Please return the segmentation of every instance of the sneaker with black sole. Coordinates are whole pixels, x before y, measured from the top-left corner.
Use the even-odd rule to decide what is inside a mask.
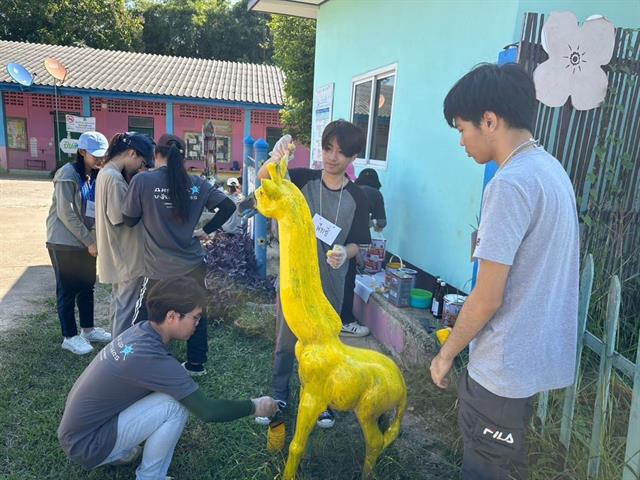
[[[335,424],[335,417],[333,413],[329,408],[318,417],[317,422],[317,426],[324,429],[332,428]]]
[[[182,365],[183,367],[190,376],[201,376],[205,375],[207,372],[203,364],[193,364],[189,362],[183,362]]]
[[[271,423],[273,417],[255,417],[255,422],[260,425],[267,426]],[[279,413],[284,413],[287,407],[287,402],[282,400],[275,400],[278,405],[279,409]]]
[[[352,322],[348,324],[343,324],[341,329],[340,336],[362,337],[369,336],[370,332],[369,328],[360,324],[356,322]]]

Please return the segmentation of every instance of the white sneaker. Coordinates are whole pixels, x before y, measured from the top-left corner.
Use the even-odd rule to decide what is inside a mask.
[[[93,348],[87,340],[83,336],[78,335],[68,338],[64,338],[61,347],[68,350],[77,355],[82,355],[92,352]]]
[[[111,341],[111,334],[103,329],[99,327],[95,327],[90,333],[86,334],[83,329],[82,334],[80,334],[83,338],[89,342],[93,342],[108,343]]]
[[[362,337],[367,336],[371,333],[368,327],[361,325],[356,322],[353,322],[348,324],[343,324],[341,330],[340,335],[345,336]]]

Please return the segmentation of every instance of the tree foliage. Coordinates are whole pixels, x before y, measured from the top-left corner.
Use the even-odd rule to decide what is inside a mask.
[[[270,33],[267,24],[267,18],[263,15],[248,11],[246,0],[231,5],[227,0],[172,0],[159,3],[146,4],[142,11],[144,19],[143,44],[145,52],[168,55],[259,63],[270,63],[272,52]]]
[[[142,19],[127,8],[126,0],[0,0],[0,39],[75,46],[86,46],[106,49],[137,50],[141,49]]]
[[[316,26],[314,20],[274,15],[269,23],[274,45],[274,59],[277,66],[281,68],[286,76],[285,89],[285,106],[282,116],[283,123],[287,132],[299,141],[307,145],[310,145],[312,112]]]

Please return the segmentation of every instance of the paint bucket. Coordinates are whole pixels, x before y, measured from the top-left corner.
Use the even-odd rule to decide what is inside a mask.
[[[411,291],[411,295],[410,306],[414,308],[425,309],[430,308],[432,301],[432,293],[426,290],[413,288]]]
[[[363,254],[364,266],[364,270],[366,273],[373,274],[381,271],[383,262],[385,257],[386,245],[386,240],[378,238],[380,239],[372,239],[371,243]]]
[[[385,289],[388,289],[389,287],[392,273],[396,272],[400,269],[404,267],[404,265],[401,258],[392,255],[389,261],[385,267],[385,279],[384,283]],[[396,260],[398,261],[394,261],[394,257]]]
[[[444,296],[443,310],[442,317],[444,326],[453,326],[457,319],[459,313],[467,297],[463,295],[453,294],[448,294]]]

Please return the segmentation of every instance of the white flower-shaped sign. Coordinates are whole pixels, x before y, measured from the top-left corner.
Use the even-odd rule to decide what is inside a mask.
[[[615,30],[613,24],[600,15],[591,17],[580,27],[574,14],[570,12],[554,12],[544,24],[542,32],[542,45],[550,58],[538,66],[533,73],[536,90],[537,99],[546,105],[556,107],[564,105],[568,97],[571,96],[573,107],[578,110],[587,110],[598,107],[605,97],[608,83],[607,76],[600,66],[608,64],[612,56],[615,42]]]

